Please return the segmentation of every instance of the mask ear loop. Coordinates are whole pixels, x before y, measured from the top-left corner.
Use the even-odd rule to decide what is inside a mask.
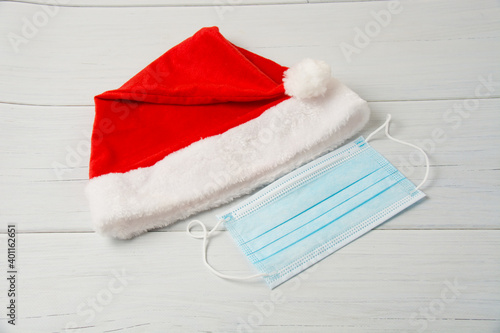
[[[207,231],[207,227],[202,221],[198,220],[192,220],[188,225],[186,231],[191,237],[198,239],[203,239],[203,246],[202,253],[203,261],[206,267],[214,274],[222,278],[232,280],[245,280],[263,277],[269,275],[264,273],[247,276],[234,276],[228,275],[221,273],[214,268],[208,263],[207,258],[207,252],[208,240],[212,234],[222,222],[224,220],[220,220],[210,231]],[[193,225],[195,223],[201,226],[203,232],[201,235],[197,235],[193,234],[191,230]]]
[[[367,137],[365,141],[367,142],[377,133],[384,128],[385,128],[385,133],[387,137],[391,140],[401,144],[406,145],[415,149],[416,149],[422,153],[425,158],[426,164],[426,171],[423,179],[420,184],[416,186],[416,190],[420,189],[427,180],[428,178],[430,166],[429,160],[428,156],[423,149],[417,146],[412,144],[395,138],[390,135],[389,131],[389,127],[391,118],[391,116],[389,113],[386,120],[383,125],[382,125],[374,131]]]

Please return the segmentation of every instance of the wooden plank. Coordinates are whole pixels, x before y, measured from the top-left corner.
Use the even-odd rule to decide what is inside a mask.
[[[314,3],[356,2],[357,1],[386,1],[384,0],[214,0],[210,1],[204,0],[150,0],[145,1],[129,0],[72,0],[10,0],[13,2],[40,5],[50,4],[55,6],[72,7],[145,7],[149,6],[162,7],[167,7],[206,6],[232,6],[255,5],[283,4]]]
[[[500,324],[500,231],[373,231],[272,292],[260,280],[250,283],[225,281],[212,275],[201,263],[201,241],[191,239],[183,233],[154,233],[129,241],[113,242],[92,234],[18,234],[18,324],[15,330],[5,326],[1,332],[38,332],[43,322],[43,332],[112,332],[122,330],[129,332],[184,332],[189,331],[238,332],[412,332],[422,329],[434,332],[497,332]],[[213,240],[209,248],[209,261],[225,273],[239,275],[247,274],[253,270],[224,231]],[[5,290],[7,280],[1,279],[0,287]],[[0,320],[5,323],[5,312],[1,311]],[[79,330],[64,330],[73,326]],[[5,243],[5,234],[0,239]]]
[[[428,151],[432,167],[429,182],[424,189],[429,198],[379,228],[388,229],[442,228],[449,229],[475,228],[482,229],[499,228],[500,208],[498,204],[500,197],[500,155],[498,148],[500,141],[500,99],[477,99],[469,103],[477,102],[477,106],[459,125],[454,119],[452,123],[445,121],[448,110],[461,105],[467,100],[405,102],[376,102],[370,103],[373,112],[372,119],[362,134],[367,135],[382,123],[387,113],[393,113],[392,135],[421,145]],[[21,230],[30,232],[51,231],[90,231],[90,217],[84,189],[88,175],[88,145],[93,117],[93,107],[41,107],[0,104],[0,182],[2,189],[0,193],[0,218],[3,223],[13,222],[18,223]],[[371,143],[415,183],[419,182],[424,172],[421,157],[408,148],[386,140],[381,135]],[[206,212],[198,216],[203,220],[215,225],[215,213],[227,209],[230,205]],[[166,230],[184,230],[186,222],[174,225]],[[444,133],[436,137],[436,131]]]
[[[0,35],[0,75],[0,243],[5,251],[7,223],[18,224],[18,326],[7,325],[5,311],[0,312],[0,332],[442,332],[500,332],[500,206],[500,152],[499,85],[500,7],[497,0],[467,0],[401,1],[402,11],[391,16],[390,22],[348,61],[340,46],[354,43],[358,28],[362,30],[374,25],[376,13],[387,10],[389,1],[307,0],[332,3],[291,5],[305,0],[151,0],[73,0],[60,8],[0,1]],[[388,112],[393,114],[392,135],[425,146],[432,164],[429,184],[423,189],[429,198],[372,231],[271,293],[261,281],[245,284],[220,280],[207,271],[201,261],[201,242],[185,235],[186,220],[128,241],[111,240],[91,233],[88,208],[83,192],[88,172],[88,153],[85,148],[93,118],[93,95],[119,86],[148,63],[201,27],[216,24],[231,41],[288,66],[305,57],[324,59],[333,65],[334,74],[370,102],[374,114],[364,134],[378,127]],[[245,275],[253,270],[224,230],[211,241],[208,260],[226,274]],[[418,155],[380,136],[371,144],[417,183],[424,173]],[[22,34],[23,27],[45,13],[51,16],[16,53],[8,39],[10,33]],[[196,216],[212,227],[215,223],[214,215],[226,206]],[[0,293],[8,290],[6,277],[0,281]],[[54,161],[64,166],[54,171]],[[484,80],[495,81],[485,89]],[[68,149],[83,152],[69,155]],[[25,0],[34,3],[46,0]]]
[[[391,16],[390,23],[371,39],[367,46],[358,49],[359,53],[346,57],[340,46],[347,45],[356,46],[357,28],[364,29],[375,20],[372,13],[387,9],[387,2],[340,3],[305,5],[238,6],[221,15],[212,7],[112,8],[62,8],[24,44],[19,44],[17,53],[7,37],[0,40],[0,49],[4,50],[0,67],[0,101],[36,105],[93,105],[92,97],[101,92],[118,87],[150,62],[203,26],[218,25],[227,38],[235,43],[286,65],[291,65],[305,57],[324,59],[333,65],[334,74],[370,101],[472,98],[480,76],[488,77],[497,82],[500,74],[496,53],[500,45],[500,10],[497,2],[491,0],[469,1],[440,0],[429,2],[404,2],[401,13]],[[13,34],[22,35],[24,18],[29,21],[42,10],[37,6],[15,3],[4,3],[0,12],[0,30],[5,35]],[[500,97],[498,86],[490,95]]]
[[[231,6],[256,5],[283,4],[288,4],[307,3],[307,0],[149,0],[145,1],[129,0],[55,0],[12,0],[13,2],[40,5],[45,5],[48,3],[55,6],[70,7],[147,7],[151,6],[158,7],[187,7],[191,6],[204,7]],[[346,2],[351,0],[342,0]]]
[[[255,5],[285,4],[314,3],[356,2],[357,1],[386,1],[384,0],[215,0],[211,1],[203,0],[149,0],[145,1],[129,0],[72,0],[9,0],[13,2],[40,5],[45,5],[49,4],[54,6],[71,7],[146,7],[150,6],[161,7],[179,7],[196,6],[200,7],[211,6],[232,6]]]

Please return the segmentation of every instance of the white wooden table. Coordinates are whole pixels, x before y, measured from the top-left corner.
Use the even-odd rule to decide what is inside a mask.
[[[374,15],[392,5],[385,1],[228,0],[143,0],[53,0],[51,6],[40,6],[46,0],[0,1],[0,309],[0,332],[500,332],[500,3],[493,0],[470,0],[401,1],[392,14],[379,24]],[[374,113],[364,135],[380,125],[387,113],[393,113],[392,135],[424,146],[432,163],[429,182],[423,189],[428,198],[321,262],[312,269],[271,292],[263,282],[241,283],[224,281],[210,274],[201,263],[201,243],[185,235],[186,221],[128,241],[111,240],[93,233],[84,188],[88,178],[88,145],[93,117],[93,95],[118,87],[147,64],[203,26],[216,26],[234,43],[288,66],[307,56],[332,63],[334,75],[368,100]],[[218,269],[231,274],[247,274],[252,269],[224,230],[210,245],[210,260]],[[10,223],[17,225],[17,326],[7,325],[7,227]],[[425,170],[411,150],[380,138],[372,144],[416,183]],[[215,213],[225,207],[196,216],[214,226]],[[357,35],[368,30],[366,39]]]

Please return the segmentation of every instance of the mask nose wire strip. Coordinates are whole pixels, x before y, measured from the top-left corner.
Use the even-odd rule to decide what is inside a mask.
[[[198,220],[192,220],[188,225],[186,231],[191,237],[198,239],[203,239],[203,247],[202,251],[203,261],[205,265],[211,272],[219,277],[230,280],[245,280],[263,277],[269,275],[264,273],[247,276],[234,276],[228,275],[221,273],[214,268],[208,263],[207,258],[207,252],[208,240],[223,220],[219,220],[219,222],[209,231],[207,231],[207,227],[202,221]],[[194,234],[191,230],[194,224],[198,224],[202,229],[202,234],[198,235]]]
[[[416,190],[420,189],[423,184],[427,181],[429,173],[430,165],[428,156],[423,149],[417,146],[402,140],[397,139],[393,137],[389,134],[389,128],[391,117],[389,113],[386,120],[383,125],[382,125],[371,133],[366,139],[365,141],[368,142],[373,136],[384,128],[385,128],[385,133],[387,137],[391,140],[401,144],[406,145],[415,149],[416,149],[422,153],[425,158],[426,164],[426,171],[423,179],[420,184],[416,186]]]

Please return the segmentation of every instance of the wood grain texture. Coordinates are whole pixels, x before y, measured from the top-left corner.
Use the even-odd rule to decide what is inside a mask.
[[[355,45],[356,28],[363,29],[374,20],[371,13],[387,9],[387,2],[341,3],[305,5],[240,6],[221,15],[212,7],[149,8],[63,8],[25,44],[20,44],[16,53],[6,37],[0,40],[0,49],[5,50],[0,65],[0,102],[42,105],[93,105],[93,96],[106,90],[119,87],[132,76],[171,47],[194,33],[201,26],[218,25],[225,36],[233,42],[286,65],[291,65],[305,57],[324,59],[333,65],[334,74],[368,101],[472,98],[479,74],[500,77],[500,67],[495,65],[500,41],[497,2],[481,0],[476,2],[460,1],[404,2],[401,13],[392,16],[390,24],[348,61],[340,47],[343,43]],[[0,12],[0,30],[20,35],[23,25],[23,18],[30,18],[42,9],[27,4],[7,3]],[[498,88],[492,96],[500,96]],[[45,84],[47,77],[51,84]]]
[[[49,4],[54,6],[73,7],[144,7],[148,6],[163,7],[209,6],[213,7],[222,6],[230,7],[232,6],[255,5],[282,4],[294,4],[317,3],[353,2],[360,1],[387,1],[385,0],[146,0],[143,1],[139,0],[54,0],[50,1],[46,0],[11,0],[9,1],[21,3],[45,5]]]
[[[0,3],[0,212],[0,257],[5,255],[6,225],[16,222],[18,229],[19,298],[19,325],[15,328],[5,324],[5,311],[0,311],[0,332],[317,332],[500,332],[500,96],[500,5],[494,0],[401,1],[402,10],[348,62],[340,47],[344,43],[354,45],[357,29],[365,30],[376,14],[388,8],[389,1],[255,0],[209,1],[147,0],[73,0],[62,6],[50,6],[57,11],[16,53],[8,39],[9,33],[21,34],[26,20],[30,21],[43,10],[40,0]],[[186,220],[127,242],[107,239],[93,233],[84,189],[88,172],[88,145],[93,117],[93,95],[117,87],[164,52],[203,26],[217,25],[232,42],[288,66],[305,57],[324,59],[333,65],[334,74],[371,103],[372,118],[362,134],[366,136],[384,120],[387,112],[393,114],[392,135],[423,146],[429,155],[431,167],[429,182],[423,189],[428,198],[374,230],[272,292],[260,281],[244,284],[220,280],[208,272],[201,263],[201,242],[185,235]],[[224,230],[210,243],[210,262],[225,273],[245,275],[253,270]],[[420,157],[411,150],[379,137],[371,144],[417,184],[425,172]],[[216,213],[227,209],[228,205],[195,216],[213,227]],[[4,307],[6,279],[0,279],[0,303]],[[0,270],[5,273],[4,261],[0,261]]]
[[[498,217],[500,213],[500,158],[498,150],[500,143],[500,99],[480,99],[476,110],[455,129],[456,122],[450,123],[442,116],[456,105],[462,105],[464,100],[396,102],[371,102],[372,120],[362,134],[367,135],[382,123],[387,112],[394,116],[392,131],[394,136],[422,145],[430,155],[431,167],[429,184],[424,189],[429,198],[406,213],[379,227],[383,229],[407,229],[424,228],[455,229],[472,228],[483,229],[500,228]],[[88,206],[84,193],[84,188],[88,178],[88,146],[93,115],[93,107],[41,107],[0,104],[1,124],[3,130],[0,134],[0,178],[4,191],[0,192],[0,209],[9,221],[19,223],[24,232],[54,231],[91,231]],[[416,154],[413,150],[385,140],[380,136],[380,140],[372,141],[374,146],[416,183],[422,178],[424,170],[420,155]],[[216,212],[227,209],[230,204],[216,210],[203,213],[199,217],[214,223]],[[186,223],[178,223],[166,230],[184,230]],[[433,133],[442,129],[443,135],[436,139]]]
[[[47,3],[54,6],[67,7],[146,7],[150,6],[159,7],[190,7],[194,6],[199,7],[236,6],[249,5],[287,4],[307,3],[307,0],[146,0],[142,1],[132,0],[55,0],[49,1],[45,0],[10,0],[13,2],[31,4],[46,5]],[[350,0],[342,0],[346,2]]]
[[[63,332],[67,324],[73,322],[83,332],[110,332],[122,329],[126,332],[236,332],[243,331],[244,322],[258,323],[258,311],[262,317],[262,322],[251,329],[260,332],[333,332],[413,332],[426,325],[429,332],[494,332],[499,328],[500,302],[500,268],[497,264],[500,257],[499,231],[372,231],[328,258],[311,270],[273,292],[258,283],[243,284],[221,280],[210,273],[201,265],[201,242],[179,232],[151,233],[128,242],[112,241],[90,234],[24,234],[19,236],[19,251],[22,255],[20,288],[22,292],[19,301],[23,305],[19,329],[36,333],[42,324],[44,332]],[[214,266],[229,274],[246,274],[252,269],[226,233],[222,232],[210,245],[209,256]],[[91,301],[103,298],[110,286],[115,291],[110,298],[109,304],[103,305],[91,315]],[[125,269],[126,283],[114,282],[114,270],[122,275]],[[428,320],[418,313],[425,308],[437,308],[428,313],[436,320]],[[457,284],[456,297],[449,290],[448,283]],[[441,308],[439,299],[452,299]],[[43,305],[37,300],[51,300]],[[276,303],[273,296],[280,296]]]

